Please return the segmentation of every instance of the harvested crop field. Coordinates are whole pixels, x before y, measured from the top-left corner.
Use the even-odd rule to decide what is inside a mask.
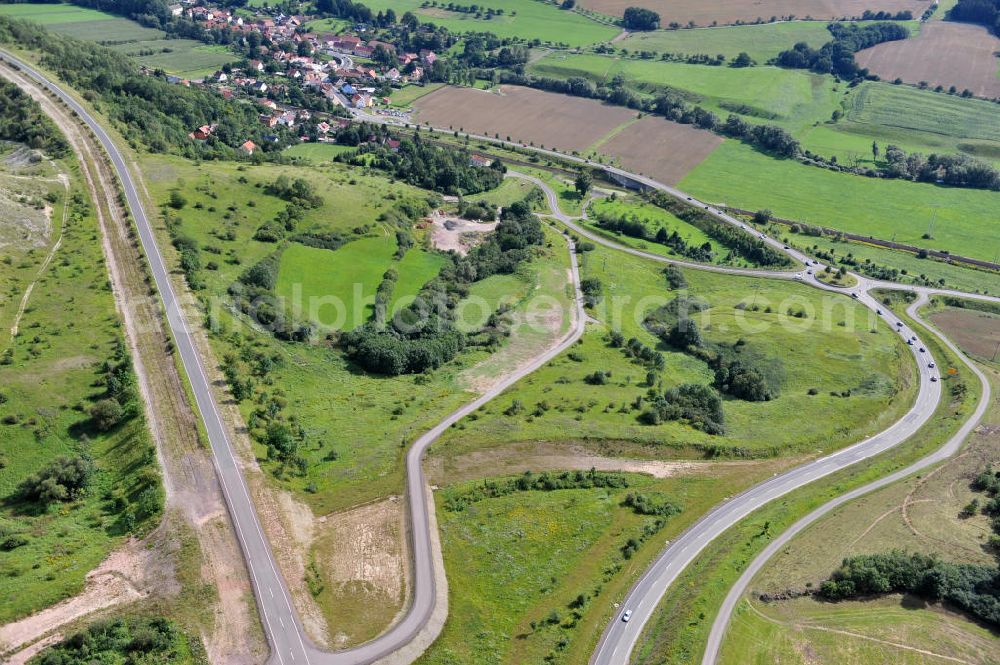
[[[918,36],[907,40],[884,43],[857,53],[856,58],[859,65],[888,80],[899,78],[908,83],[926,82],[932,86],[942,85],[946,88],[953,85],[960,91],[968,88],[977,96],[991,98],[1000,97],[1000,79],[997,75],[999,62],[995,53],[1000,51],[1000,40],[984,27],[970,24],[936,21],[925,24]]]
[[[941,311],[935,313],[930,317],[933,323],[948,334],[966,353],[979,359],[994,360],[1000,345],[1000,315],[969,309],[947,307]]]
[[[779,18],[790,16],[801,18],[827,19],[859,16],[866,10],[895,12],[908,9],[916,16],[920,15],[930,3],[917,0],[728,0],[721,2],[707,2],[703,0],[581,0],[580,5],[588,9],[615,16],[622,16],[626,7],[637,6],[646,8],[659,12],[664,25],[674,22],[685,24],[691,21],[700,26],[708,26],[715,22],[721,25],[731,24],[737,21],[752,22],[759,18],[766,21],[773,17]]]
[[[501,86],[498,93],[465,88],[445,87],[421,98],[414,104],[418,120],[440,128],[452,127],[457,130],[479,134],[498,135],[502,138],[509,136],[513,140],[565,151],[582,151],[616,128],[634,118],[637,112],[625,108],[606,105],[598,101],[574,97],[516,86]]]
[[[663,183],[676,184],[692,169],[699,164],[722,142],[722,138],[708,131],[676,123],[655,116],[647,116],[617,133],[599,148],[600,152],[615,157],[628,170],[652,177]]]

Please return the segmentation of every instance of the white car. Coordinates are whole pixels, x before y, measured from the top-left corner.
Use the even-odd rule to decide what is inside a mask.
[[[930,362],[929,364],[928,362],[928,367],[933,369],[933,368],[937,367],[936,366],[934,362]]]
[[[627,609],[623,614],[621,619],[622,621],[627,623],[630,619],[632,614],[632,610],[631,609]]]

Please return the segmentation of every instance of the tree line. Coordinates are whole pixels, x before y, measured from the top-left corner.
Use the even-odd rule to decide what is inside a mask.
[[[513,478],[495,479],[488,479],[468,489],[449,491],[444,502],[445,509],[458,513],[474,503],[487,499],[505,496],[519,492],[536,491],[552,491],[570,489],[613,488],[625,488],[629,486],[627,478],[623,474],[603,472],[591,468],[589,472],[580,471],[555,473],[543,472],[537,475],[527,470],[521,475]]]
[[[506,168],[500,160],[494,158],[488,166],[480,166],[473,163],[471,153],[463,149],[440,146],[423,141],[418,133],[411,138],[392,139],[392,134],[382,131],[372,134],[377,139],[360,143],[356,151],[342,153],[336,157],[336,161],[361,166],[373,166],[389,173],[396,178],[418,187],[451,195],[470,195],[494,189],[502,182]],[[349,127],[343,130],[345,140],[349,142],[372,131],[372,127],[364,123],[360,128]],[[398,140],[398,147],[390,147],[389,140]],[[335,135],[339,143],[341,131]]]
[[[596,215],[596,222],[599,227],[606,230],[642,240],[654,242],[665,246],[671,249],[679,255],[700,262],[712,262],[714,256],[711,243],[707,242],[700,245],[689,244],[675,229],[671,232],[661,225],[655,232],[651,232],[646,220],[640,219],[634,214],[630,216],[625,213],[616,214],[605,210],[599,210]]]
[[[932,602],[946,602],[963,610],[975,618],[995,626],[1000,626],[1000,570],[994,566],[942,562],[934,556],[911,554],[901,550],[894,550],[888,553],[861,555],[844,559],[840,567],[822,584],[819,592],[822,597],[835,601],[888,593],[911,593]]]
[[[69,145],[53,122],[42,110],[39,104],[15,84],[4,80],[0,80],[0,139],[22,143],[34,149],[42,150],[52,157],[59,158],[66,156],[69,151]]]
[[[957,4],[949,11],[948,18],[952,20],[975,23],[987,26],[996,34],[1000,36],[1000,0],[958,0]]]
[[[868,77],[868,71],[859,67],[854,58],[855,53],[883,42],[907,39],[910,33],[906,26],[890,22],[878,22],[862,26],[856,23],[847,24],[835,22],[827,25],[833,39],[818,49],[814,49],[804,42],[799,42],[790,49],[780,52],[773,62],[779,66],[789,68],[806,69],[821,74],[831,73],[845,80]]]

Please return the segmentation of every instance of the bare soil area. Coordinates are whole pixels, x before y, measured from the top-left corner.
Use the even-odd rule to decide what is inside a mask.
[[[478,222],[458,218],[444,214],[440,211],[435,211],[431,216],[432,229],[431,234],[431,240],[435,248],[444,251],[454,251],[465,256],[471,248],[483,240],[486,234],[496,228],[498,222]]]
[[[721,25],[731,24],[737,21],[750,22],[760,19],[767,21],[772,17],[780,19],[791,16],[798,18],[828,19],[859,16],[866,10],[895,12],[908,9],[918,18],[930,3],[918,0],[716,0],[709,2],[705,0],[581,0],[580,5],[591,10],[615,16],[623,16],[625,9],[633,6],[651,9],[659,13],[663,26],[675,21],[685,26],[690,20],[700,27],[709,26],[716,22]]]
[[[763,461],[649,460],[611,457],[597,454],[580,444],[548,442],[526,442],[496,448],[474,451],[453,457],[431,456],[425,461],[425,469],[430,483],[437,485],[449,484],[504,474],[518,474],[527,471],[537,472],[544,471],[587,470],[594,468],[598,470],[643,473],[660,479],[679,475],[716,474],[720,468],[761,466]]]
[[[933,21],[925,24],[917,36],[906,40],[883,43],[857,53],[856,60],[861,67],[866,67],[885,80],[893,80],[897,77],[908,83],[926,82],[932,86],[942,85],[947,88],[953,85],[960,91],[969,88],[976,96],[991,98],[1000,97],[1000,78],[997,74],[1000,61],[996,55],[1000,50],[1000,39],[993,35],[984,26],[944,21]]]
[[[666,184],[676,184],[692,169],[703,161],[724,139],[711,132],[652,116],[646,116],[616,134],[600,146],[600,152],[616,158],[627,170],[651,177]]]
[[[179,589],[175,581],[170,556],[166,549],[149,547],[146,541],[131,540],[123,547],[110,554],[99,566],[87,575],[84,589],[80,594],[20,620],[0,627],[0,654],[9,651],[31,642],[50,631],[53,627],[62,626],[98,610],[139,600],[155,592],[161,595],[176,595]]]
[[[445,87],[421,98],[415,104],[417,121],[441,128],[452,128],[466,132],[499,137],[565,151],[582,150],[593,144],[619,126],[635,117],[636,111],[604,104],[596,100],[574,97],[517,86],[501,86],[497,91],[485,91],[468,88]]]
[[[987,360],[993,360],[1000,346],[1000,316],[974,310],[949,307],[930,316],[931,321],[953,340],[968,354]]]
[[[315,541],[314,558],[323,589],[318,595],[328,622],[334,632],[331,647],[342,649],[372,639],[392,625],[407,605],[408,585],[408,557],[404,547],[406,540],[405,503],[397,497],[390,498],[320,518],[316,527],[320,534]]]

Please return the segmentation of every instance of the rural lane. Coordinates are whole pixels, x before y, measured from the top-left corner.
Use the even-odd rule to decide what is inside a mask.
[[[367,665],[391,654],[412,641],[427,624],[436,604],[435,556],[439,556],[431,537],[430,514],[434,507],[425,494],[426,482],[421,463],[425,451],[446,429],[567,349],[579,339],[586,325],[576,252],[572,239],[567,240],[575,298],[572,326],[559,343],[503,379],[480,397],[456,410],[415,441],[406,455],[407,496],[409,509],[414,588],[412,601],[404,618],[381,637],[352,649],[331,653],[317,649],[306,636],[263,531],[205,371],[154,236],[151,225],[124,157],[96,119],[70,95],[28,64],[6,52],[0,50],[0,58],[9,62],[50,90],[82,119],[105,149],[122,184],[157,288],[160,293],[179,356],[190,381],[198,410],[203,420],[224,494],[249,569],[257,603],[272,651],[270,662],[285,665]]]
[[[848,502],[869,493],[896,482],[952,456],[959,450],[966,439],[981,421],[992,400],[990,384],[985,374],[973,363],[968,361],[962,351],[950,340],[921,319],[918,312],[919,308],[928,302],[928,294],[924,293],[906,309],[909,316],[924,327],[968,367],[980,381],[982,394],[974,412],[942,447],[903,469],[846,493],[824,504],[793,524],[772,541],[749,565],[729,591],[711,627],[701,665],[715,665],[728,624],[737,605],[756,574],[783,548],[798,534],[820,518]]]
[[[406,458],[408,504],[410,511],[414,579],[413,600],[403,620],[378,639],[345,652],[326,653],[313,646],[305,635],[261,527],[207,377],[173,289],[166,266],[126,161],[98,122],[74,98],[29,65],[6,53],[0,55],[36,80],[67,104],[90,128],[109,155],[121,182],[158,290],[162,298],[179,355],[190,380],[198,410],[204,422],[224,493],[251,575],[260,612],[272,650],[271,661],[283,665],[300,662],[328,665],[359,665],[374,662],[408,643],[426,624],[434,607],[436,593],[433,563],[435,555],[430,534],[430,518],[421,459],[428,446],[450,426],[571,346],[582,334],[585,324],[576,255],[570,240],[570,254],[576,293],[576,322],[562,342],[472,402],[455,411],[412,444]],[[739,514],[741,505],[750,511],[795,487],[866,458],[901,441],[926,419],[915,406],[904,418],[879,435],[804,466],[811,470],[795,477],[797,469],[765,482],[715,509],[670,546],[669,551],[700,524],[709,524],[708,537],[723,516]],[[675,565],[673,558],[662,555],[632,591],[643,591],[643,606],[651,614],[666,587],[657,567],[663,561],[668,575]],[[921,364],[920,410],[933,412],[941,384],[929,382],[925,364]],[[639,622],[614,622],[600,644],[614,644],[613,655],[636,641],[629,632],[620,635],[615,629],[621,626],[640,628]],[[646,178],[609,167],[601,167],[610,172],[618,171],[630,178],[682,198],[683,193]],[[718,270],[760,277],[793,278],[792,272]],[[734,225],[741,222],[691,198],[687,200]],[[861,300],[870,307],[876,306],[866,290],[877,283],[863,280]],[[554,214],[572,228],[572,219],[560,214],[556,199],[549,190]],[[620,659],[600,660],[600,648],[592,662],[626,662]],[[765,237],[764,242],[783,250],[781,242]],[[616,248],[623,248],[600,237],[591,239]],[[687,547],[704,547],[696,538]],[[788,252],[800,262],[806,259],[800,254]],[[647,258],[664,261],[663,257],[650,254]],[[568,156],[553,154],[563,160]]]

